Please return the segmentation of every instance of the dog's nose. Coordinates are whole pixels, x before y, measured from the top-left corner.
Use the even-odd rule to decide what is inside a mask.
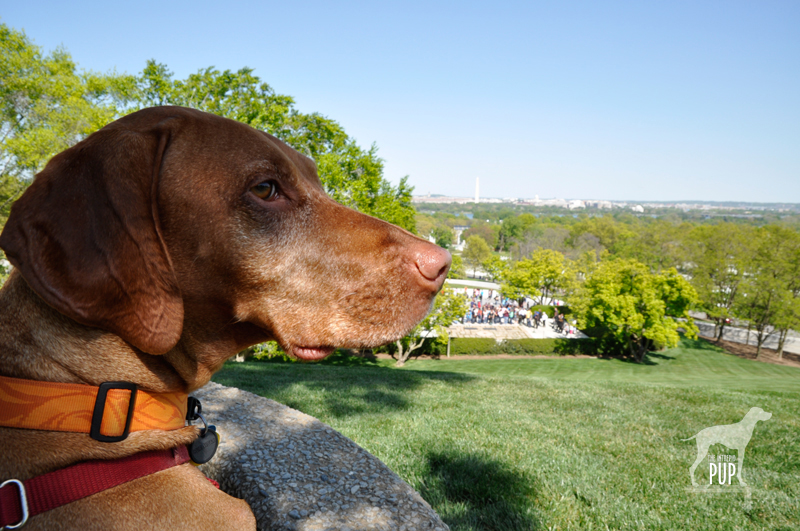
[[[441,247],[431,244],[425,244],[424,247],[418,250],[415,261],[418,270],[423,278],[421,280],[424,285],[438,291],[443,284],[450,267],[452,259],[450,253]]]

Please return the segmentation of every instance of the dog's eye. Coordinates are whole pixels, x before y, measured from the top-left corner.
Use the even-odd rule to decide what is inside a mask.
[[[276,184],[272,181],[266,181],[252,187],[251,190],[255,195],[263,200],[267,201],[271,200],[275,198],[277,194],[277,188]]]

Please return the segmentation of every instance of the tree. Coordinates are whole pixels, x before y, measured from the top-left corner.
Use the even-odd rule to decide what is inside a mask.
[[[358,146],[337,122],[317,113],[305,114],[295,109],[293,97],[278,94],[248,68],[220,71],[211,67],[203,69],[183,80],[174,80],[167,66],[150,59],[138,80],[140,106],[163,105],[180,105],[194,108],[236,120],[273,135],[315,160],[321,181],[327,193],[335,200],[345,205],[415,232],[415,217],[411,201],[413,189],[405,176],[395,187],[383,177],[383,161],[377,155],[377,148],[374,144],[366,150]]]
[[[697,329],[688,313],[698,297],[694,289],[674,268],[654,275],[644,264],[634,260],[615,259],[601,262],[570,300],[570,306],[578,322],[578,328],[591,330],[598,338],[603,349],[608,353],[627,354],[637,362],[642,362],[647,351],[655,347],[676,347],[679,341],[678,328],[683,327],[688,337],[696,337]],[[686,319],[680,325],[676,319]]]
[[[491,255],[491,249],[483,238],[477,235],[474,235],[467,238],[462,256],[463,259],[467,266],[471,267],[473,271],[473,276],[477,276],[477,270]]]
[[[740,288],[750,269],[755,250],[756,234],[749,227],[727,223],[716,225],[695,227],[689,235],[687,248],[691,281],[699,296],[699,308],[717,323],[717,340],[722,340],[727,320],[741,316],[743,301]]]
[[[487,273],[491,281],[496,281],[501,279],[507,268],[506,262],[498,255],[493,254],[483,261],[482,266]]]
[[[686,248],[687,237],[691,232],[692,227],[688,224],[677,224],[662,220],[653,220],[638,227],[635,231],[635,235],[625,238],[617,245],[618,251],[618,256],[638,260],[657,272],[674,267],[680,270],[687,258]]]
[[[0,224],[4,221],[11,204],[24,190],[31,178],[50,158],[116,118],[143,107],[162,105],[181,105],[228,117],[274,135],[315,160],[323,186],[331,197],[345,205],[393,223],[414,233],[415,219],[411,199],[413,189],[405,177],[395,186],[383,177],[383,162],[377,155],[377,146],[361,149],[338,123],[317,113],[306,114],[296,111],[292,97],[278,94],[246,67],[236,71],[205,68],[183,80],[176,80],[166,66],[150,59],[139,76],[109,74],[77,73],[76,65],[66,51],[58,50],[47,56],[22,33],[0,24],[0,179]]]
[[[468,308],[467,297],[463,294],[457,294],[450,290],[444,289],[436,297],[432,311],[407,336],[395,342],[397,349],[397,359],[396,366],[403,366],[413,351],[421,347],[427,339],[433,339],[437,342],[446,344],[449,338],[447,328],[454,322],[464,316]]]
[[[434,237],[436,245],[447,249],[453,244],[455,237],[453,230],[448,227],[444,225],[438,225],[433,228],[432,235]]]
[[[631,229],[624,224],[617,221],[612,216],[606,215],[607,216],[593,217],[584,219],[573,225],[570,232],[573,241],[580,235],[586,233],[592,234],[598,238],[601,245],[613,253],[618,252],[620,248],[624,246],[626,240],[636,235]]]
[[[476,235],[481,236],[491,248],[496,250],[498,235],[501,227],[498,225],[490,224],[483,220],[478,219],[472,221],[469,228],[461,235],[465,240],[471,236]]]
[[[537,304],[551,304],[554,296],[559,292],[564,291],[570,288],[575,279],[575,270],[571,261],[565,258],[563,254],[557,251],[546,249],[541,249],[534,252],[530,259],[524,259],[515,263],[506,271],[501,289],[503,295],[512,298],[519,298],[525,296],[531,297],[537,300]]]
[[[537,223],[536,217],[528,213],[524,213],[517,216],[511,216],[503,219],[497,238],[497,250],[502,251],[509,250],[514,243],[524,237],[525,233],[533,229]]]
[[[743,315],[756,330],[757,358],[760,357],[762,346],[773,333],[779,332],[779,343],[784,340],[790,326],[797,326],[794,317],[797,294],[800,290],[800,280],[797,275],[800,271],[800,235],[792,229],[775,225],[760,228],[757,233],[757,248],[742,286],[743,296]]]
[[[126,105],[135,91],[134,77],[112,74],[103,75],[90,72],[78,73],[75,63],[65,50],[58,49],[48,55],[43,55],[41,49],[30,41],[24,33],[0,23],[0,225],[4,224],[12,203],[26,188],[34,174],[41,170],[50,158],[126,112]]]
[[[450,269],[448,273],[448,278],[454,279],[458,279],[465,278],[466,276],[463,260],[460,255],[452,254],[452,261]]]

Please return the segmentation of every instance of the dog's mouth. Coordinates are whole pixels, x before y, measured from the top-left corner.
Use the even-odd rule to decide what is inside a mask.
[[[331,346],[319,347],[293,346],[286,350],[292,356],[302,361],[318,361],[323,359],[332,354],[336,347],[329,347]]]

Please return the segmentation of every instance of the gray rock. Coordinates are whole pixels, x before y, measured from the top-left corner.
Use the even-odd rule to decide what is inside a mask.
[[[224,491],[249,503],[256,516],[259,530],[266,531],[293,529],[300,531],[346,530],[358,531],[408,528],[408,522],[414,522],[414,528],[449,530],[427,503],[407,484],[376,458],[347,438],[314,418],[275,402],[235,388],[210,383],[192,394],[202,401],[204,418],[216,425],[222,441],[216,456],[200,468],[205,474],[219,482]]]

